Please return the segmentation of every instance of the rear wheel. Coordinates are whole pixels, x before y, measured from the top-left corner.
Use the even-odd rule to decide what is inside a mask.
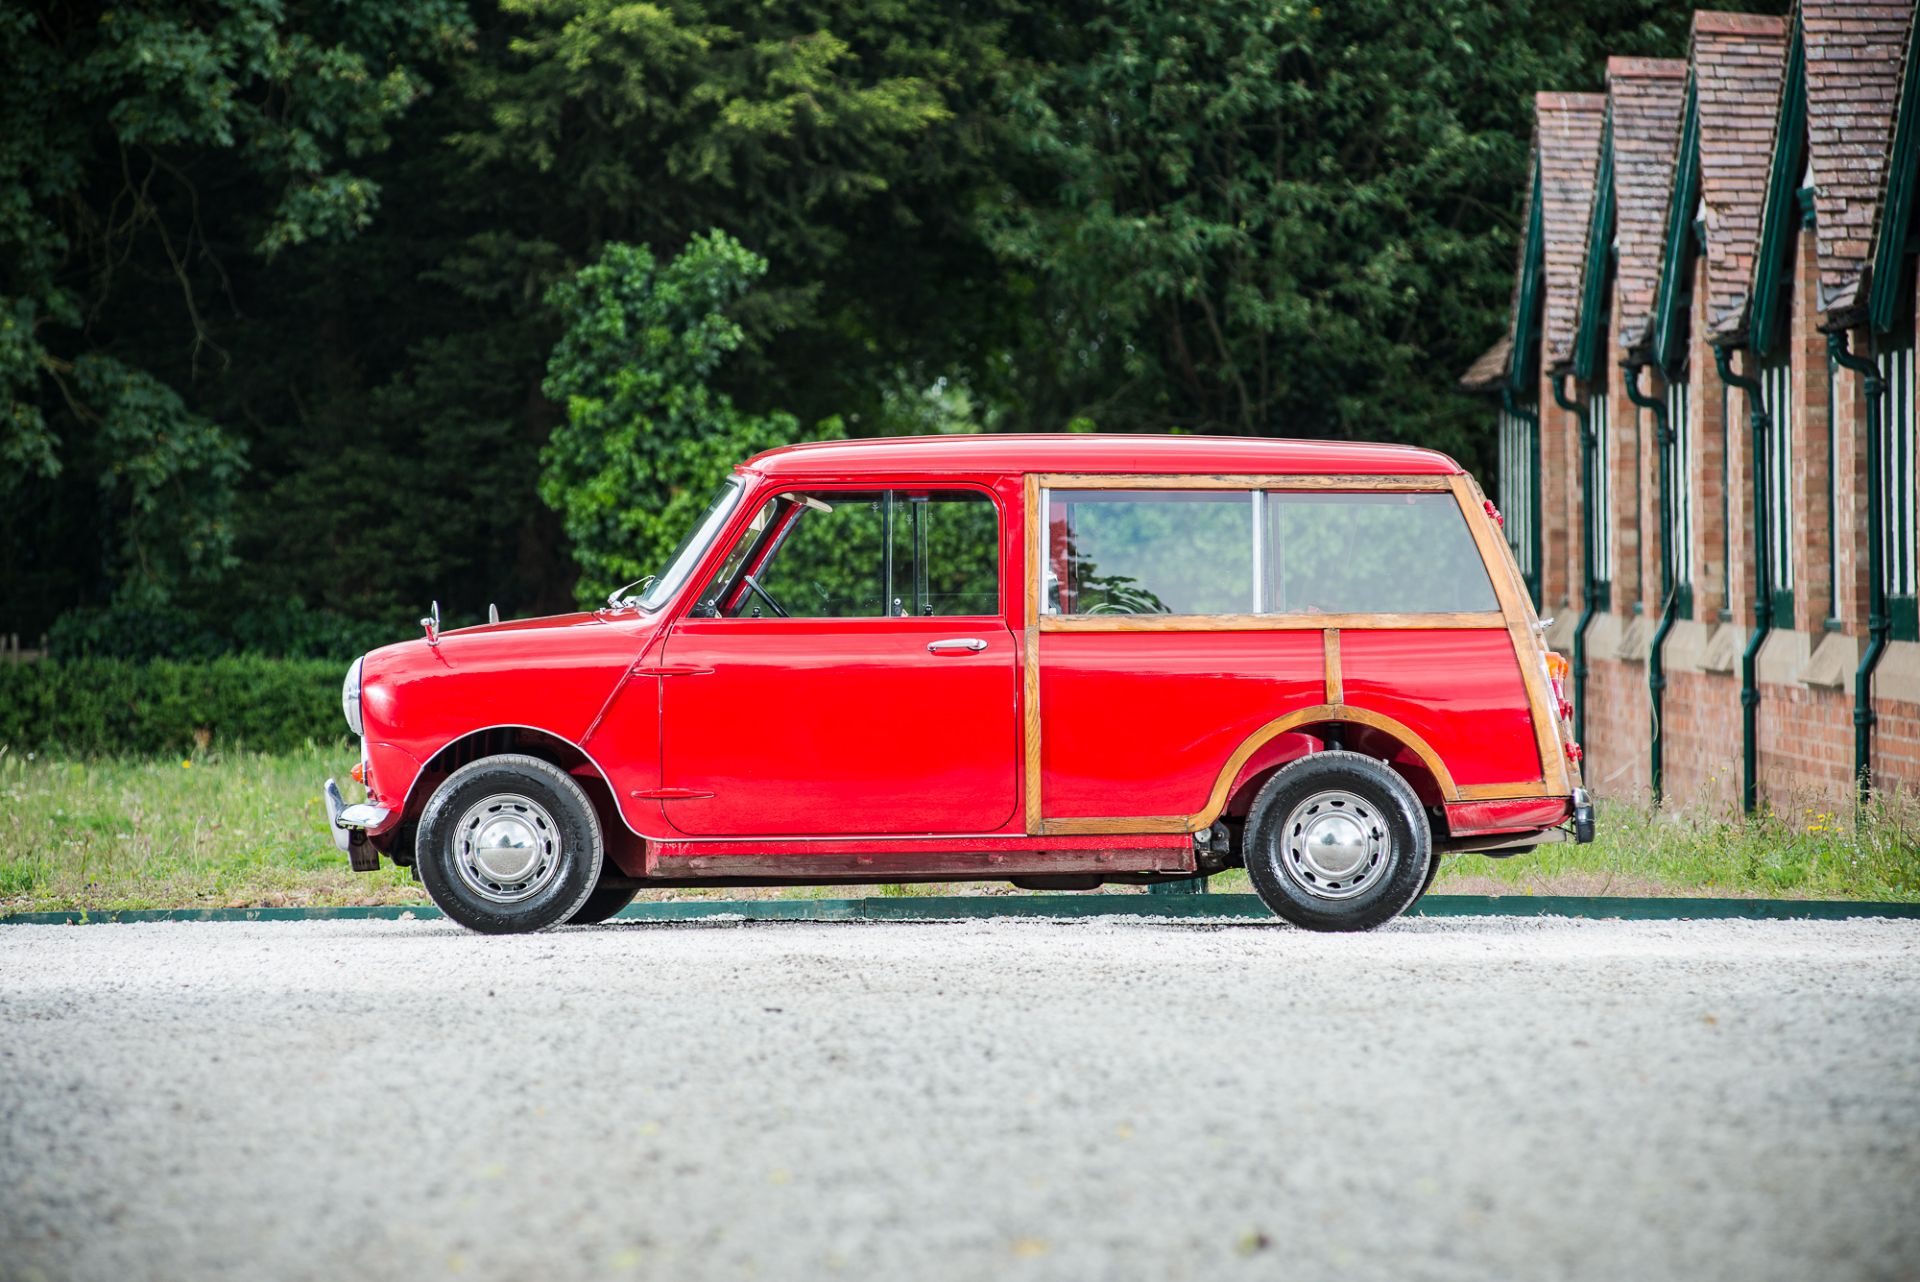
[[[1423,898],[1429,893],[1437,878],[1441,865],[1441,854],[1436,851],[1430,859],[1429,868],[1416,900]]]
[[[553,764],[526,755],[506,754],[480,759],[451,774],[434,793],[420,819],[415,862],[430,897],[453,920],[482,933],[522,933],[544,929],[569,920],[582,908],[598,884],[604,857],[602,835],[595,809],[577,782]]]
[[[1364,931],[1398,917],[1422,892],[1436,863],[1427,817],[1410,785],[1382,762],[1355,752],[1318,752],[1282,768],[1261,790],[1250,811],[1244,858],[1254,888],[1272,912],[1297,926],[1322,931]]]

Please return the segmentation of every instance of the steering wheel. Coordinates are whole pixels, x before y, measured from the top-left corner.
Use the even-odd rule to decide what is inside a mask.
[[[777,617],[791,617],[788,612],[769,594],[752,573],[744,573],[741,581],[770,608]]]

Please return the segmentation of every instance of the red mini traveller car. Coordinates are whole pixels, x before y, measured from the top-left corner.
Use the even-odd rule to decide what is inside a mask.
[[[1315,930],[1363,930],[1393,919],[1427,890],[1445,852],[1516,853],[1546,840],[1590,840],[1593,826],[1562,689],[1566,663],[1549,651],[1490,504],[1458,465],[1439,453],[1397,446],[1224,438],[1052,435],[944,437],[807,444],[768,452],[740,465],[657,576],[594,612],[439,632],[372,652],[351,665],[342,698],[349,727],[364,740],[364,801],[349,805],[333,780],[324,791],[335,838],[357,869],[409,865],[449,917],[481,932],[518,932],[609,918],[643,888],[994,879],[1041,890],[1194,879],[1240,864],[1277,915]]]

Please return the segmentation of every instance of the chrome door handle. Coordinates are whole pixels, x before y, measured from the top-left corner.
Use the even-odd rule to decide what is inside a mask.
[[[938,654],[977,653],[987,649],[987,641],[977,638],[953,638],[929,642],[927,648],[931,653]]]

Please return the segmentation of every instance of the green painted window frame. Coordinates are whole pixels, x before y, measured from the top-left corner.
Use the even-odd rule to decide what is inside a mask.
[[[1670,540],[1670,569],[1677,617],[1691,620],[1694,614],[1693,584],[1695,569],[1694,541],[1695,527],[1693,472],[1694,434],[1691,411],[1691,388],[1685,369],[1667,382],[1665,390],[1669,431],[1672,439],[1666,447],[1669,451],[1669,479],[1671,487],[1672,536]]]
[[[1497,490],[1504,521],[1504,535],[1537,608],[1542,605],[1542,561],[1539,522],[1541,507],[1540,425],[1537,403],[1519,401],[1504,395],[1497,419]]]
[[[1884,391],[1881,452],[1883,509],[1882,516],[1882,568],[1892,635],[1897,640],[1920,641],[1920,530],[1916,530],[1916,453],[1920,451],[1920,391],[1913,317],[1909,316],[1904,328],[1882,339],[1879,355]]]
[[[1782,344],[1759,362],[1758,373],[1768,424],[1764,482],[1767,496],[1769,546],[1763,550],[1770,571],[1774,626],[1789,629],[1793,627],[1796,589],[1791,484],[1794,459],[1792,445],[1794,421],[1792,388],[1793,372],[1790,345]]]

